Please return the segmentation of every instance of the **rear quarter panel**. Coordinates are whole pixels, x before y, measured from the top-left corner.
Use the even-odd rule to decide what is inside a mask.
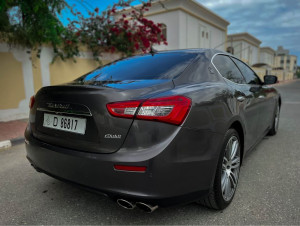
[[[225,134],[228,128],[228,125],[234,117],[239,115],[239,110],[233,98],[233,94],[231,89],[225,83],[221,82],[206,82],[208,83],[203,83],[179,87],[171,91],[172,95],[184,95],[188,97],[192,100],[192,104],[190,112],[186,120],[182,126],[190,128],[197,130],[208,130],[214,133]]]

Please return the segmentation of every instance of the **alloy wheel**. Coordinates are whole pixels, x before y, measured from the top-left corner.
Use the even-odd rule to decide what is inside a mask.
[[[234,136],[231,136],[227,143],[223,160],[222,165],[221,186],[222,195],[225,201],[230,201],[232,198],[235,192],[237,185],[239,176],[240,164],[240,145],[239,141],[237,137],[233,135]]]

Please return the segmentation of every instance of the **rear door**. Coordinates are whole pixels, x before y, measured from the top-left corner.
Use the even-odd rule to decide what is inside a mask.
[[[260,79],[252,69],[244,63],[239,60],[235,58],[232,58],[242,73],[245,78],[249,90],[253,95],[255,100],[254,101],[256,104],[259,111],[258,114],[259,115],[257,131],[258,138],[259,138],[268,130],[272,120],[272,113],[274,110],[274,101],[270,92],[268,92],[269,88],[264,86]]]
[[[232,108],[231,110],[234,114],[238,114],[243,120],[245,127],[245,142],[246,148],[254,144],[257,138],[257,132],[259,117],[260,105],[258,104],[253,92],[251,92],[249,87],[240,71],[236,66],[229,56],[223,55],[218,55],[214,57],[213,62],[222,76],[225,78],[229,86],[231,86],[233,90],[233,98],[236,99],[227,105]]]

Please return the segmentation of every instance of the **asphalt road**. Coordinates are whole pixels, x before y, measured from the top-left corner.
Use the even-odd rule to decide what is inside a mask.
[[[274,137],[266,137],[245,159],[241,171],[239,184],[236,195],[231,205],[225,211],[213,211],[195,204],[190,204],[185,206],[160,209],[151,214],[147,214],[137,209],[130,211],[121,208],[115,203],[108,199],[53,179],[43,174],[37,173],[30,165],[26,159],[24,145],[19,145],[7,150],[0,151],[0,224],[114,224],[167,224],[171,225],[186,224],[239,224],[300,225],[300,219],[300,107],[300,80],[295,82],[278,86],[281,92],[283,101],[280,122],[280,128],[278,134]]]

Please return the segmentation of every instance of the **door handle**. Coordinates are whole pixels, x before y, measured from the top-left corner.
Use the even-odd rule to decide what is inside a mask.
[[[242,96],[238,96],[237,99],[239,102],[243,102],[246,98]]]
[[[260,96],[259,94],[258,99],[265,99],[265,96],[261,95]]]

